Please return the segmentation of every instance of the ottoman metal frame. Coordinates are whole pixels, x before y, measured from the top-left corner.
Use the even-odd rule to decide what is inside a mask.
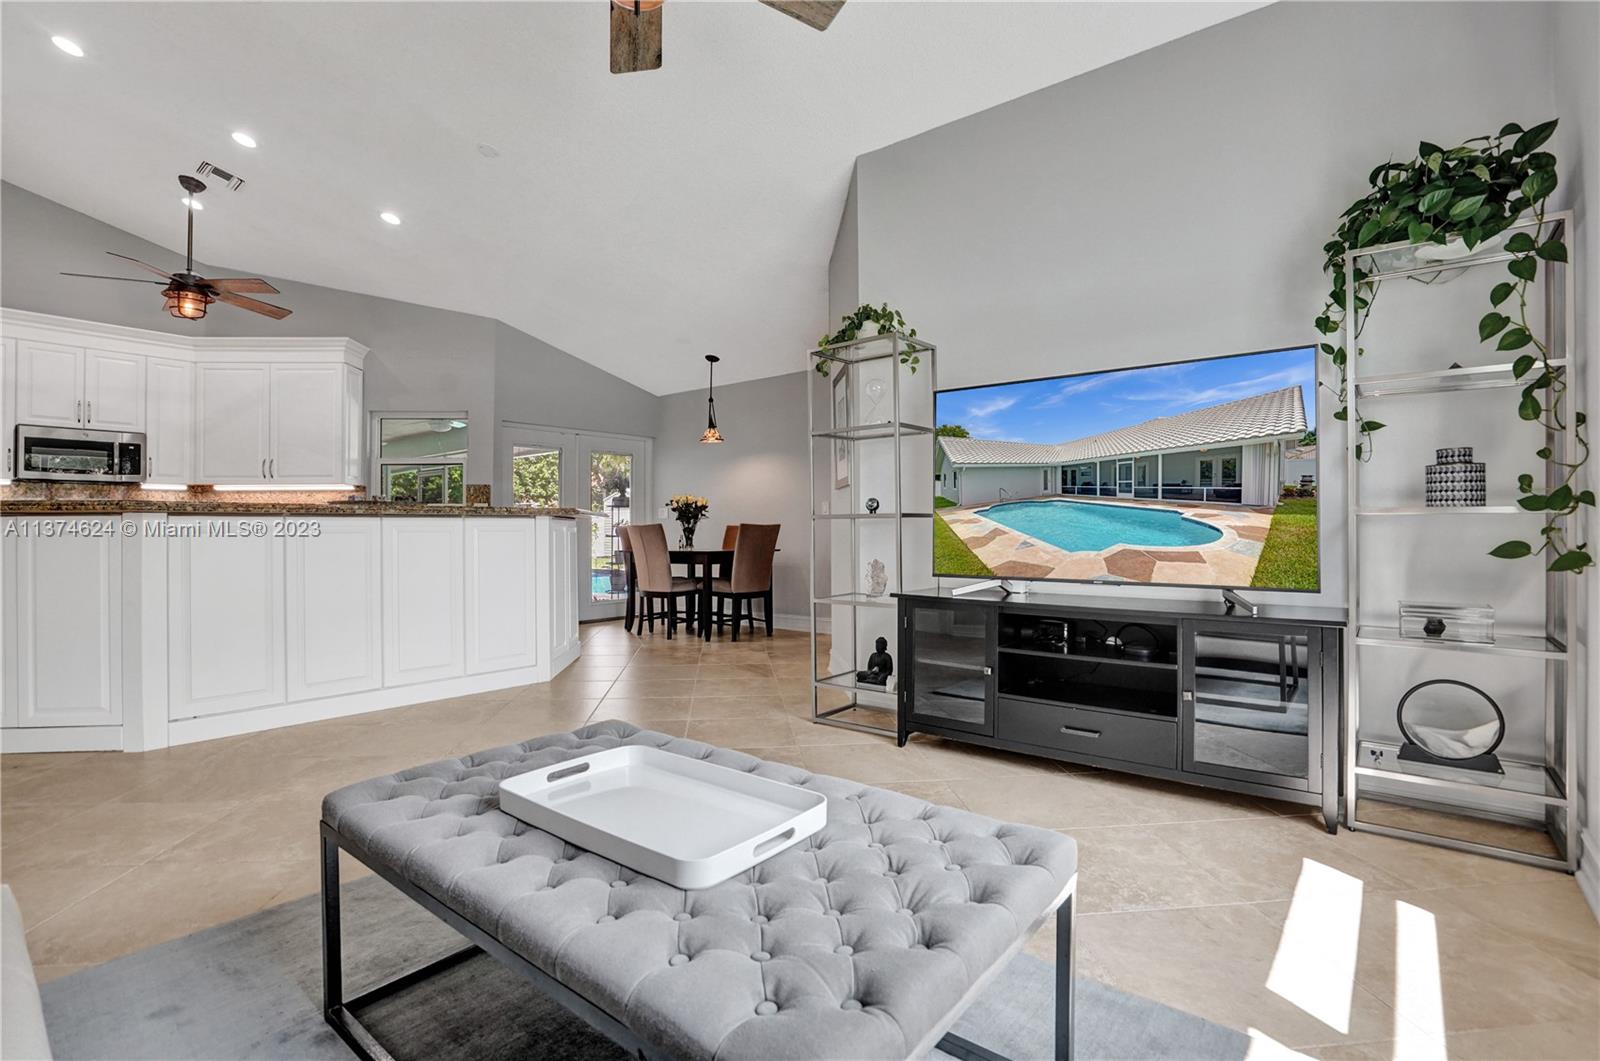
[[[321,821],[321,912],[323,975],[323,1010],[326,1021],[362,1061],[394,1061],[393,1056],[359,1020],[356,1010],[423,981],[480,953],[488,954],[532,983],[538,990],[641,1061],[669,1061],[671,1055],[644,1042],[616,1018],[501,943],[494,936],[389,867],[367,863],[335,828]],[[344,995],[342,960],[339,855],[341,849],[466,938],[472,944],[350,997]],[[1055,1059],[1068,1061],[1072,1058],[1075,881],[1057,909],[1054,1014]],[[938,1041],[937,1048],[963,1061],[1009,1061],[1005,1057],[950,1031]],[[1051,915],[1048,909],[1030,930],[1030,935]]]

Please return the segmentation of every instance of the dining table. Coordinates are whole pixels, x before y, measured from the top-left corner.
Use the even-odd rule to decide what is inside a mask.
[[[672,565],[684,565],[690,578],[697,578],[697,571],[703,573],[696,611],[698,622],[694,632],[704,640],[710,641],[714,625],[710,620],[713,600],[712,589],[712,569],[716,570],[716,578],[730,579],[734,552],[733,548],[709,548],[687,547],[669,549],[669,560]],[[627,595],[624,618],[624,628],[631,632],[636,621],[643,621],[636,614],[635,568],[632,551],[626,549],[626,589]]]

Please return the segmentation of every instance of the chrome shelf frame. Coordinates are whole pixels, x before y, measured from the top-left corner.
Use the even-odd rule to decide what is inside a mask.
[[[1354,454],[1354,438],[1348,436],[1345,449],[1347,541],[1347,606],[1358,631],[1349,644],[1345,674],[1344,819],[1348,828],[1575,873],[1580,845],[1573,782],[1577,775],[1576,716],[1581,707],[1568,648],[1575,641],[1577,618],[1569,575],[1545,573],[1543,634],[1504,635],[1491,645],[1401,638],[1396,627],[1362,623],[1361,528],[1365,519],[1395,517],[1540,515],[1510,504],[1467,508],[1365,507],[1361,504],[1361,463]],[[1507,775],[1496,785],[1491,778],[1466,778],[1458,771],[1373,766],[1361,756],[1391,745],[1361,736],[1361,693],[1364,653],[1409,651],[1473,653],[1523,659],[1542,670],[1543,762],[1523,763],[1503,758]],[[1554,858],[1485,842],[1472,841],[1361,819],[1359,812],[1363,798],[1470,817],[1492,818],[1497,811],[1484,809],[1487,795],[1531,826],[1542,824],[1559,854]],[[1348,424],[1360,423],[1365,402],[1408,396],[1447,396],[1461,391],[1520,385],[1508,363],[1361,378],[1359,356],[1347,361]],[[1575,326],[1575,273],[1569,264],[1541,261],[1537,295],[1542,298],[1542,336],[1549,345],[1552,363],[1570,374],[1580,353],[1572,344]],[[1413,245],[1397,243],[1346,253],[1344,265],[1348,276],[1360,265],[1373,281],[1425,276],[1508,261],[1516,255],[1495,251],[1453,261],[1377,269],[1386,253],[1401,262]],[[1573,415],[1581,397],[1571,388],[1566,430],[1545,432],[1552,455],[1544,464],[1547,483],[1559,476],[1558,463],[1576,451]],[[1346,350],[1356,351],[1356,283],[1347,288],[1342,340]],[[1571,242],[1573,219],[1571,211],[1550,211],[1543,217],[1547,235]],[[1530,217],[1511,226],[1507,232],[1532,231],[1539,222]],[[1363,781],[1382,782],[1383,796],[1363,795]],[[1543,791],[1528,791],[1536,774],[1544,777]],[[1398,797],[1393,790],[1415,790],[1415,800]],[[1483,563],[1505,563],[1485,556]]]

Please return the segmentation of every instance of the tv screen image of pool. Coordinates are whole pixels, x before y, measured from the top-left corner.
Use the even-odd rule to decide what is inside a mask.
[[[936,397],[934,567],[940,576],[1131,583],[1313,591],[1319,587],[1316,350],[1310,346],[939,391]]]

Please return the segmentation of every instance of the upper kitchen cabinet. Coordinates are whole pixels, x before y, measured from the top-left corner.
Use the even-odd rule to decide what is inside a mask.
[[[196,338],[12,310],[0,310],[6,357],[0,371],[8,448],[14,424],[147,433],[145,479],[165,484],[359,485],[365,481],[364,345],[342,338]]]

